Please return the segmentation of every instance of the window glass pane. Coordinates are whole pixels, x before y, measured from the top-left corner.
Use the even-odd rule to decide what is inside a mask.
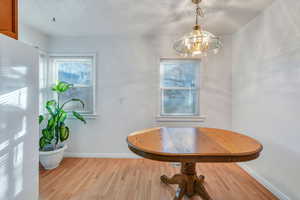
[[[91,81],[92,65],[92,59],[56,59],[55,62],[58,72],[58,80],[62,81],[66,81],[66,82],[78,85],[91,85],[92,79]]]
[[[68,91],[62,94],[60,99],[60,103],[62,103],[72,98],[77,98],[81,99],[84,103],[85,105],[84,110],[82,107],[80,103],[78,102],[72,102],[66,105],[64,109],[69,110],[76,111],[88,114],[93,114],[93,87],[75,87],[68,90]]]
[[[161,87],[178,87],[193,88],[197,87],[197,79],[198,75],[199,61],[193,60],[188,61],[184,60],[175,60],[173,61],[163,61],[161,64]]]
[[[162,91],[162,106],[163,110],[162,111],[162,115],[196,115],[197,113],[197,101],[198,97],[197,94],[197,90],[193,89],[194,90],[171,89],[165,89],[163,90]]]

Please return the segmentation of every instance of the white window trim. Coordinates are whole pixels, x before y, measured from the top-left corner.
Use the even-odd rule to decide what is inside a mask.
[[[43,83],[45,87],[43,88],[39,88],[39,92],[41,92],[40,89],[47,89],[47,88],[49,84],[49,79],[48,75],[49,69],[49,54],[45,51],[42,50],[37,47],[35,48],[37,49],[39,53],[39,59],[40,57],[40,56],[44,56],[46,60],[46,61],[45,65],[46,63],[45,69],[42,70],[45,70],[43,76],[46,76],[42,78],[46,79],[45,80],[45,82]],[[39,110],[40,114],[45,114],[46,112],[46,110],[45,105],[42,105],[42,110]],[[44,98],[47,100],[49,100],[49,97],[47,92]],[[39,64],[39,71],[41,70],[40,67],[40,61]],[[40,82],[40,78],[39,76],[39,80]],[[39,75],[40,77],[40,72]]]
[[[161,67],[160,65],[163,60],[196,60],[200,62],[201,64],[201,59],[199,58],[173,58],[163,57],[159,59],[158,68],[158,95],[157,112],[156,121],[162,123],[172,126],[174,122],[179,123],[182,125],[184,125],[192,123],[197,123],[204,122],[206,118],[203,116],[201,114],[200,98],[201,94],[200,87],[201,89],[201,65],[199,65],[198,73],[197,87],[192,89],[196,89],[198,90],[197,107],[197,114],[193,115],[173,115],[175,116],[169,115],[161,115],[162,103],[161,99],[162,97],[162,89],[160,83],[161,85],[161,75],[160,73]],[[184,88],[179,88],[182,89],[186,89]],[[166,89],[170,89],[172,88],[168,88]]]
[[[48,72],[51,77],[48,83],[49,85],[50,86],[55,83],[55,82],[57,78],[55,74],[54,74],[56,70],[53,69],[49,66],[52,66],[51,59],[51,58],[67,57],[92,57],[93,61],[92,68],[92,74],[93,94],[93,113],[89,114],[83,113],[79,113],[83,116],[88,119],[94,119],[98,117],[99,116],[96,110],[97,106],[96,105],[97,100],[96,99],[96,86],[97,88],[96,80],[96,76],[97,70],[96,72],[97,60],[97,53],[49,53],[48,56],[49,60],[48,64],[49,68]],[[80,85],[76,85],[76,87],[80,87]],[[71,115],[71,119],[76,119],[72,117]]]

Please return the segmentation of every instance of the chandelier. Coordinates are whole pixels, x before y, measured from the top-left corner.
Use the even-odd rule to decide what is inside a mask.
[[[173,47],[178,54],[182,56],[205,56],[209,53],[211,53],[211,52],[216,54],[222,46],[220,39],[211,33],[202,29],[201,25],[198,24],[198,17],[204,17],[204,14],[202,10],[199,6],[199,3],[203,0],[192,0],[193,3],[196,4],[196,23],[194,27],[193,26],[193,31],[185,35],[181,38],[175,42]]]

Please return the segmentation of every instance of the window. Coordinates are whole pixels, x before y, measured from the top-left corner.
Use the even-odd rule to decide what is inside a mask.
[[[44,113],[45,112],[45,108],[44,106],[46,103],[48,96],[48,91],[47,82],[48,82],[47,78],[48,60],[47,54],[43,52],[40,52],[39,57],[39,91],[40,89],[39,96],[39,111],[40,113]]]
[[[160,116],[163,117],[186,117],[199,116],[199,78],[200,60],[192,59],[162,59],[160,63]]]
[[[95,63],[96,59],[95,55],[91,54],[89,55],[50,55],[50,69],[52,72],[52,83],[59,81],[64,81],[73,84],[73,88],[72,88],[62,95],[61,101],[65,101],[71,98],[79,98],[84,101],[85,107],[83,108],[76,102],[68,104],[65,109],[68,110],[75,110],[83,114],[91,115],[95,115]]]

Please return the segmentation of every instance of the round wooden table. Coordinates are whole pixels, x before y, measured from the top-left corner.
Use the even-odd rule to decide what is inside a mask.
[[[211,200],[211,198],[207,192],[203,185],[205,177],[203,175],[197,176],[195,167],[197,162],[238,162],[249,161],[257,158],[264,147],[259,142],[247,136],[230,131],[220,129],[206,128],[154,128],[133,133],[128,136],[127,141],[129,149],[138,155],[153,160],[169,162],[181,162],[181,173],[169,178],[165,175],[161,176],[161,181],[166,184],[177,184],[179,187],[174,200],[181,200],[185,195],[191,197],[195,195],[199,195],[205,200]]]

